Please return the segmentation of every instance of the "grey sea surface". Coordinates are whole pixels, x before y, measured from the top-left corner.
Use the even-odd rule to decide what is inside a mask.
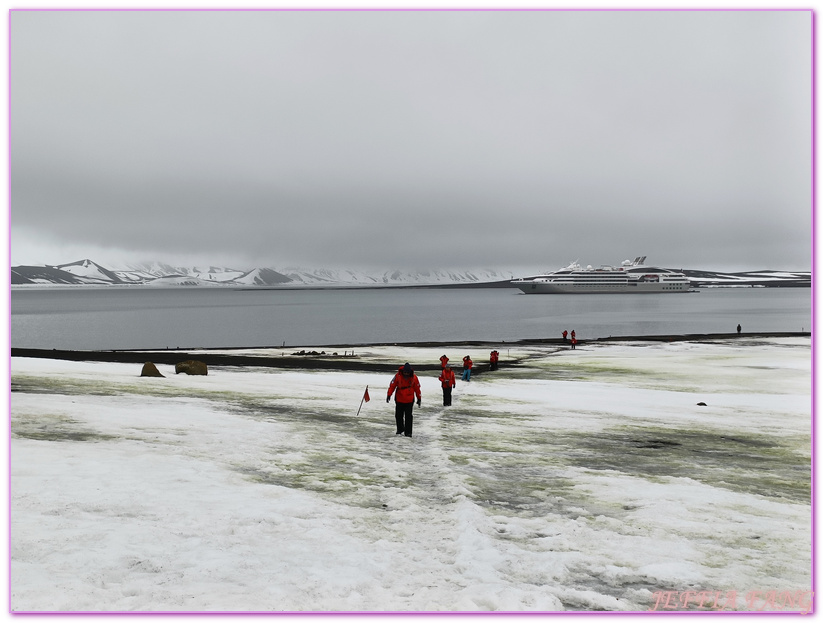
[[[558,338],[564,330],[575,330],[579,340],[605,337],[703,333],[731,333],[740,323],[744,332],[811,331],[811,290],[807,288],[705,288],[690,293],[633,295],[526,295],[509,288],[448,289],[434,288],[303,289],[159,288],[139,287],[12,288],[11,297],[11,347],[20,348],[103,350],[182,348],[237,348],[452,341],[512,342],[523,339]]]

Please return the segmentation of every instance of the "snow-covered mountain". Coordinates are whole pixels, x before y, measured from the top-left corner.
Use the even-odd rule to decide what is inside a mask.
[[[86,285],[122,285],[135,284],[165,286],[189,285],[194,286],[297,286],[326,285],[330,286],[431,285],[476,284],[508,281],[513,278],[512,273],[490,270],[446,271],[415,271],[393,270],[373,273],[343,269],[313,269],[290,267],[280,271],[269,268],[257,268],[246,270],[212,266],[204,267],[182,267],[159,263],[145,263],[106,268],[89,259],[53,266],[16,266],[11,269],[11,285],[35,284]]]
[[[117,275],[113,272],[90,260],[88,259],[56,267],[55,268],[69,273],[80,279],[95,282],[105,283],[114,281],[118,279]]]
[[[286,268],[282,270],[292,283],[311,285],[321,284],[380,285],[441,285],[507,281],[513,278],[512,273],[490,270],[448,271],[413,271],[395,270],[370,273],[345,269],[334,270],[330,269],[310,270],[297,268]]]
[[[257,268],[246,270],[214,266],[200,267],[182,267],[159,263],[145,263],[107,268],[88,259],[66,264],[51,266],[19,266],[11,268],[11,285],[31,284],[36,285],[125,285],[134,284],[159,286],[328,286],[477,285],[504,285],[515,276],[508,272],[489,270],[443,270],[421,271],[399,270],[368,272],[343,269],[312,269],[289,267],[278,270],[270,268]],[[682,269],[694,287],[790,287],[811,285],[811,273],[767,270],[730,273]]]
[[[780,287],[811,286],[811,272],[780,271],[768,270],[727,273],[699,270],[693,270],[683,269],[684,274],[689,278],[692,287],[750,287],[754,286],[773,287]]]

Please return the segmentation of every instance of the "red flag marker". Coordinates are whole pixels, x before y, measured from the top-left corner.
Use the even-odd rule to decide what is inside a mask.
[[[363,397],[361,400],[360,406],[358,409],[357,415],[359,416],[360,411],[362,407],[364,401],[368,402],[370,399],[368,390],[368,386],[367,386]]]

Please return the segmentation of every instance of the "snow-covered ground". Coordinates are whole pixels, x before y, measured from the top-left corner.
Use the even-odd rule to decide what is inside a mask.
[[[140,378],[140,365],[12,359],[11,468],[11,609],[17,611],[354,611],[809,610],[811,586],[811,356],[808,338],[707,343],[610,343],[569,350],[538,346],[500,354],[504,368],[458,383],[453,406],[444,409],[434,373],[421,373],[423,407],[415,410],[415,436],[394,436],[393,406],[385,403],[386,374],[216,367],[203,377],[176,375],[170,366],[158,366],[167,378]],[[444,349],[364,348],[359,357],[398,362],[434,363]],[[455,363],[468,353],[481,362],[489,353],[457,346],[446,351]],[[356,416],[366,385],[372,398]],[[521,357],[521,364],[506,368],[506,358]]]

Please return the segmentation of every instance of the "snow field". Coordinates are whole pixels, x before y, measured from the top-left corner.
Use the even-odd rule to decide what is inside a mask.
[[[421,373],[423,407],[415,410],[415,437],[394,437],[393,407],[384,401],[389,374],[237,368],[212,368],[208,377],[189,377],[160,366],[167,379],[139,378],[139,365],[12,359],[11,604],[14,611],[470,611],[647,610],[660,590],[809,590],[811,577],[810,472],[810,340],[782,339],[745,344],[605,344],[568,351],[524,349],[525,364],[457,382],[453,407],[443,408],[436,373]],[[443,349],[369,348],[360,356],[414,363],[436,361]],[[367,384],[372,398],[355,416]],[[464,352],[447,353],[459,364]]]

